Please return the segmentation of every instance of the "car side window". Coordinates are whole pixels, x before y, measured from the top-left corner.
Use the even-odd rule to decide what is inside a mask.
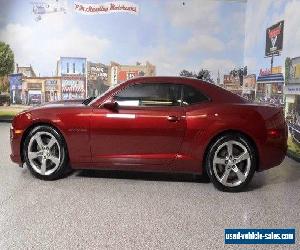
[[[181,102],[181,87],[180,85],[165,83],[157,83],[153,84],[149,83],[142,84],[137,84],[131,85],[126,88],[117,94],[113,99],[121,106],[155,106],[180,106]]]
[[[190,105],[198,103],[201,103],[205,101],[208,101],[209,99],[197,89],[191,86],[183,85],[183,105]]]

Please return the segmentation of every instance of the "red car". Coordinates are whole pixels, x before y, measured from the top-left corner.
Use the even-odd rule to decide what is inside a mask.
[[[240,97],[217,86],[193,78],[171,77],[142,77],[132,79],[120,84],[93,100],[89,99],[83,102],[59,102],[37,107],[21,113],[14,118],[11,129],[11,160],[20,164],[26,163],[33,175],[44,180],[53,180],[64,176],[68,168],[77,169],[101,169],[176,172],[199,174],[207,174],[217,188],[226,191],[240,191],[249,183],[255,171],[261,171],[279,165],[284,159],[287,147],[287,128],[282,110],[275,107],[252,104]]]

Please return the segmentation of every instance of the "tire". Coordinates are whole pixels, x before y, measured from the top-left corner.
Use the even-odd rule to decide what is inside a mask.
[[[228,192],[239,192],[244,190],[251,180],[256,169],[257,156],[256,151],[251,143],[242,134],[226,134],[213,141],[209,147],[206,159],[206,167],[209,178],[218,190]]]
[[[24,146],[23,151],[24,159],[31,173],[36,177],[43,180],[56,180],[65,177],[69,170],[68,163],[68,159],[67,148],[63,138],[61,134],[55,129],[49,126],[43,125],[34,128],[29,132],[24,141]]]

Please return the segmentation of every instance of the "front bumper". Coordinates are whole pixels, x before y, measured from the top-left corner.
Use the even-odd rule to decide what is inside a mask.
[[[21,145],[21,141],[23,133],[23,130],[18,130],[14,129],[11,125],[10,132],[10,138],[11,152],[10,157],[13,162],[20,164],[22,164],[21,154],[20,153]]]

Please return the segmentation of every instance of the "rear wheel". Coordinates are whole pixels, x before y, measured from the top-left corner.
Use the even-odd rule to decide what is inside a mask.
[[[248,184],[251,180],[255,171],[256,167],[256,154],[255,150],[250,142],[243,136],[239,134],[229,134],[220,137],[215,141],[211,145],[208,152],[206,162],[207,172],[211,180],[216,188],[222,191],[237,192],[243,190]]]
[[[55,129],[49,126],[38,126],[31,130],[25,139],[24,144],[24,150],[23,154],[27,165],[29,169],[33,175],[40,179],[47,180],[53,180],[58,179],[64,176],[68,169],[67,162],[67,153],[66,146],[62,137]]]

